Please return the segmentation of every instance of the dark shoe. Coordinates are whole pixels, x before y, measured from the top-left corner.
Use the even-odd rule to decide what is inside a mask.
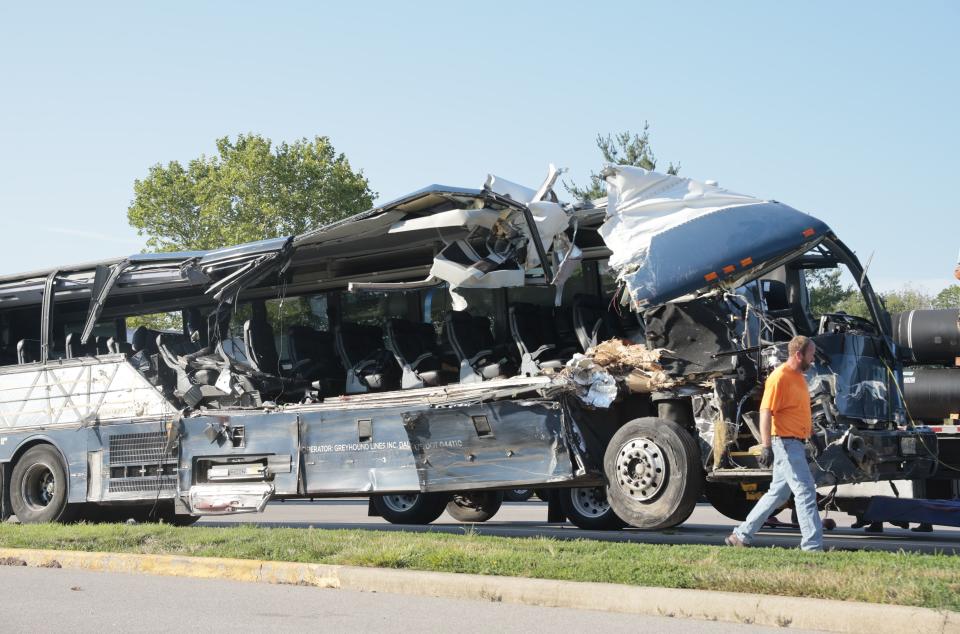
[[[927,523],[922,523],[917,526],[911,529],[912,532],[932,532],[933,528],[931,524]]]
[[[865,532],[872,533],[883,533],[883,522],[873,522],[864,529]]]

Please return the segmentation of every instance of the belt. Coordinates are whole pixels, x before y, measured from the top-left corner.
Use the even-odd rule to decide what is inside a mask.
[[[806,438],[795,437],[789,436],[775,436],[783,440],[794,440],[804,442],[806,442]]]

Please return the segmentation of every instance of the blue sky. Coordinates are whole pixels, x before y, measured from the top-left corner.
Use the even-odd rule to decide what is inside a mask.
[[[960,173],[956,147],[960,138],[960,4],[951,2],[745,3],[690,2],[512,3],[268,3],[215,2],[11,4],[0,0],[0,226],[8,237],[0,254],[0,274],[137,252],[144,244],[125,220],[134,182],[153,164],[214,153],[216,137],[254,131],[278,141],[326,134],[369,178],[382,202],[432,182],[479,187],[488,172],[536,187],[551,161],[570,170],[567,177],[579,182],[600,165],[594,142],[597,133],[639,128],[649,120],[654,148],[662,165],[679,160],[684,176],[716,180],[730,189],[785,202],[826,221],[865,261],[874,253],[869,274],[883,290],[911,282],[934,292],[950,284],[960,242],[960,205],[951,193]]]

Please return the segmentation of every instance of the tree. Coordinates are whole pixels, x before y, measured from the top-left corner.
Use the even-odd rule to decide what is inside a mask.
[[[810,308],[812,313],[817,316],[828,313],[838,312],[838,308],[854,291],[852,286],[844,286],[840,281],[842,271],[838,268],[830,269],[806,269],[806,281],[810,295]]]
[[[941,309],[956,308],[960,308],[960,285],[952,285],[939,292],[933,301],[933,307]]]
[[[930,295],[922,290],[908,284],[898,290],[880,294],[888,312],[892,314],[912,310],[928,309],[932,307],[933,301]]]
[[[611,135],[598,135],[596,141],[603,157],[604,162],[608,164],[628,165],[650,170],[656,170],[657,161],[649,142],[649,123],[644,121],[642,133],[636,134],[626,131]],[[587,201],[606,196],[606,189],[605,184],[599,173],[591,172],[591,182],[588,187],[582,188],[573,183],[564,183],[565,189],[579,200]],[[670,163],[666,173],[674,175],[678,174],[680,166]]]
[[[306,138],[274,146],[270,140],[256,134],[238,135],[235,143],[226,137],[216,140],[218,154],[212,157],[202,156],[189,162],[186,168],[176,161],[152,166],[145,178],[134,182],[134,198],[128,209],[128,221],[140,234],[148,237],[147,248],[158,251],[202,250],[279,236],[296,234],[371,208],[375,196],[361,170],[354,172],[344,154],[337,154],[328,138],[319,136],[310,141]]]

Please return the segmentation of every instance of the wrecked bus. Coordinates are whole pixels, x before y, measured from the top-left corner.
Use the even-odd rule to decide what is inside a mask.
[[[592,203],[562,204],[554,190],[559,172],[553,168],[536,191],[490,176],[480,190],[433,185],[353,217],[298,235],[203,252],[145,254],[0,278],[0,453],[3,516],[15,513],[22,522],[108,518],[115,511],[185,524],[202,515],[262,510],[270,499],[368,495],[372,511],[398,523],[428,523],[448,509],[455,518],[479,522],[495,514],[504,490],[525,487],[554,488],[565,516],[585,528],[666,528],[686,521],[701,495],[730,517],[743,517],[771,479],[757,463],[757,415],[764,376],[784,358],[786,341],[795,334],[811,335],[819,348],[816,365],[808,375],[815,421],[808,453],[819,485],[928,477],[936,467],[936,437],[910,424],[902,404],[898,353],[889,335],[889,320],[855,255],[820,221],[780,203],[732,193],[715,185],[617,165],[605,171],[609,197]],[[872,318],[812,313],[807,271],[845,266],[858,282]]]

